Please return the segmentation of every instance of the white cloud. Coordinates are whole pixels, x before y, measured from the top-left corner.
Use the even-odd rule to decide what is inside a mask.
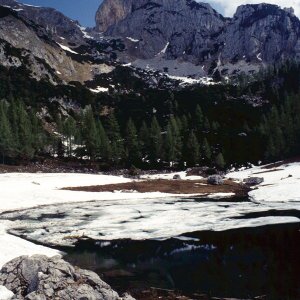
[[[220,6],[223,10],[224,15],[230,17],[235,13],[236,9],[239,5],[248,4],[258,4],[263,2],[264,1],[246,0],[208,0],[209,3],[216,4],[219,8]],[[283,0],[268,0],[267,2],[271,4],[275,4],[281,6],[282,8],[287,7],[293,7],[297,16],[300,17],[300,0],[293,0],[289,1]]]

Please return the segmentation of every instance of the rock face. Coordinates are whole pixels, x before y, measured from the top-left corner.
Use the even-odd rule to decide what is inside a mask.
[[[188,61],[200,66],[208,74],[214,73],[217,69],[225,75],[241,71],[251,72],[256,71],[262,66],[288,58],[300,58],[300,21],[294,14],[292,9],[282,9],[278,6],[269,4],[243,5],[238,8],[233,18],[225,18],[219,14],[208,4],[200,3],[193,0],[105,0],[96,14],[97,31],[104,31],[106,35],[123,37],[127,42],[128,53],[134,58],[147,60],[162,57],[167,60],[173,60]]]
[[[92,79],[97,74],[110,72],[113,68],[102,62],[98,63],[91,58],[81,55],[73,50],[71,45],[73,40],[68,40],[67,36],[71,35],[76,39],[76,34],[71,34],[72,30],[65,26],[66,30],[65,34],[66,38],[58,37],[59,31],[58,27],[52,27],[51,32],[54,30],[58,34],[54,35],[49,32],[49,27],[44,27],[35,22],[36,19],[41,21],[46,19],[42,15],[48,15],[48,11],[41,9],[31,14],[27,8],[15,8],[14,1],[0,0],[0,64],[6,67],[18,67],[23,66],[31,72],[32,77],[38,80],[44,79],[49,81],[54,84],[64,82],[75,81],[84,82]],[[55,21],[55,17],[64,15],[54,12],[50,9],[49,19],[53,14],[53,22],[61,23],[59,20]],[[65,23],[66,17],[61,17],[62,31]],[[1,6],[2,2],[7,4],[12,3],[10,7]],[[32,19],[25,17],[29,13]],[[79,30],[78,25],[74,26]]]
[[[8,6],[15,10],[21,16],[25,18],[46,29],[47,34],[52,38],[58,41],[62,40],[61,38],[67,39],[69,41],[76,44],[80,44],[84,43],[84,33],[81,28],[78,22],[72,20],[53,8],[47,8],[34,6],[23,4],[13,0],[0,0],[0,5]]]
[[[116,292],[114,291],[94,273],[89,271],[76,268],[64,261],[59,257],[50,258],[43,256],[37,255],[32,257],[24,256],[15,259],[5,265],[0,272],[0,285],[2,285],[14,293],[13,299],[44,300],[53,299],[76,300],[112,300],[133,299],[130,297],[120,298]]]
[[[199,4],[193,1],[187,0],[137,0],[133,1],[123,0],[116,1],[112,0],[107,0],[101,6],[96,16],[97,28],[101,28],[108,35],[129,38],[133,41],[134,45],[132,48],[132,53],[138,57],[146,59],[154,57],[160,54],[165,54],[170,59],[190,56],[195,58],[199,61],[203,61],[208,56],[210,51],[218,47],[212,37],[219,34],[225,24],[225,19],[207,4]],[[110,19],[109,23],[105,19]],[[122,12],[117,14],[115,11]],[[115,17],[111,17],[114,13]]]
[[[224,47],[222,51],[222,58],[227,62],[235,62],[240,60],[251,61],[262,61],[266,63],[271,63],[278,60],[291,57],[295,58],[299,58],[300,52],[300,23],[298,18],[293,14],[293,10],[284,10],[275,5],[262,4],[256,5],[243,5],[238,8],[236,13],[226,28],[223,36],[222,36]]]
[[[127,15],[132,12],[132,7],[135,1],[136,0],[104,0],[100,6],[96,14],[96,30],[100,31],[101,32],[106,32],[110,26],[117,24],[120,21],[126,18]]]

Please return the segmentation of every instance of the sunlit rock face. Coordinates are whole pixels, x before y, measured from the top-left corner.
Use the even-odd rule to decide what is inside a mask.
[[[277,5],[262,4],[257,5],[244,5],[239,7],[235,15],[226,28],[223,38],[224,48],[222,52],[222,59],[229,62],[233,62],[244,59],[250,61],[262,61],[266,63],[271,63],[280,59],[292,57],[299,57],[300,43],[299,39],[300,35],[300,23],[298,18],[294,15],[292,10],[281,10]]]
[[[108,0],[103,3],[99,9],[96,17],[97,29],[113,36],[130,37],[136,42],[135,48],[135,52],[137,56],[145,58],[150,58],[163,53],[169,58],[193,56],[204,59],[211,48],[218,47],[215,45],[209,45],[212,40],[212,35],[217,35],[224,26],[226,20],[219,14],[208,4],[199,4],[193,1],[181,0],[158,0],[152,1],[142,0],[134,1],[130,0],[122,1],[112,1]]]
[[[262,66],[287,58],[299,58],[300,48],[299,38],[300,34],[300,21],[294,14],[293,9],[281,9],[278,5],[263,4],[239,6],[233,18],[225,18],[219,14],[208,4],[196,2],[192,0],[120,0],[116,1],[105,0],[99,8],[96,17],[96,30],[103,32],[107,35],[121,37],[127,40],[127,49],[130,57],[147,60],[162,57],[168,60],[188,61],[200,66],[209,73],[213,73],[217,69],[225,74],[231,74],[238,71],[255,72]]]

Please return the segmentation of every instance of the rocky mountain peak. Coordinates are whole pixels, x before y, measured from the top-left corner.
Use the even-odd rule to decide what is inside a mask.
[[[225,19],[219,14],[208,4],[198,3],[192,0],[134,0],[117,0],[119,1],[105,0],[97,12],[96,20],[97,24],[96,28],[101,31],[104,31],[106,35],[121,37],[131,40],[131,45],[128,44],[129,54],[144,59],[153,58],[159,55],[164,55],[170,58],[178,58],[184,56],[201,56],[201,51],[206,51],[207,45],[211,35],[217,34],[224,27]]]
[[[134,0],[104,0],[100,6],[96,14],[96,30],[100,32],[106,32],[110,26],[114,25],[125,18],[128,14],[132,12]]]

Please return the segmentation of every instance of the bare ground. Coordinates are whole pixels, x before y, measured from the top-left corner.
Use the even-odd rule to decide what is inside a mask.
[[[166,180],[161,179],[157,180],[136,181],[125,183],[94,186],[72,187],[67,187],[63,190],[79,191],[92,192],[103,192],[126,191],[136,191],[142,193],[155,192],[159,192],[173,194],[201,194],[224,193],[233,193],[237,196],[246,196],[249,190],[249,188],[242,184],[237,183],[230,180],[226,180],[223,185],[208,185],[205,180]]]

